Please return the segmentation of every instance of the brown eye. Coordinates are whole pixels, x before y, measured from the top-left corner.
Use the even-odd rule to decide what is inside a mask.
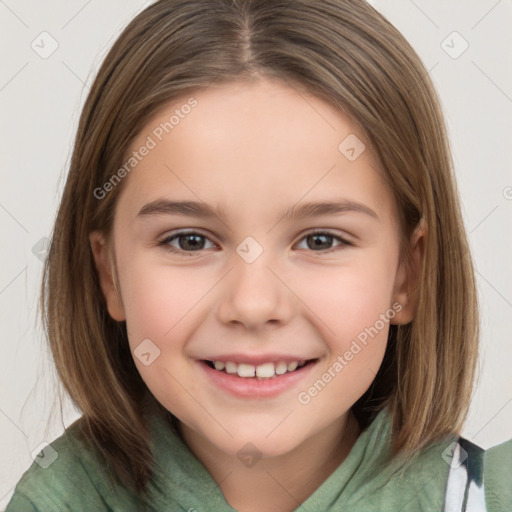
[[[196,232],[178,232],[165,238],[158,244],[171,252],[184,253],[184,254],[193,252],[197,252],[210,247],[205,247],[205,242],[208,241],[214,245],[206,236]]]
[[[314,232],[307,235],[301,239],[306,241],[306,248],[315,252],[329,252],[337,249],[342,247],[351,245],[350,243],[338,236],[328,232]],[[332,245],[335,241],[340,243],[333,247]]]

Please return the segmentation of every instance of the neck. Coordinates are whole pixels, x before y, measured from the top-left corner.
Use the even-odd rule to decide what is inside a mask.
[[[236,456],[222,452],[197,433],[181,423],[181,434],[188,447],[203,464],[219,486],[227,502],[239,512],[254,512],[264,510],[272,510],[280,512],[291,512],[307,499],[333,472],[346,458],[359,436],[361,429],[353,413],[350,411],[332,424],[307,439],[293,450],[280,456],[263,458],[251,467],[244,467]]]

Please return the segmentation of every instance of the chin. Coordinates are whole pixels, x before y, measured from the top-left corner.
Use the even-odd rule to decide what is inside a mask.
[[[240,457],[247,453],[255,455],[259,458],[264,457],[276,457],[284,455],[297,447],[304,440],[290,435],[290,433],[283,430],[279,435],[276,431],[269,435],[268,434],[273,429],[254,429],[249,429],[244,433],[240,432],[237,434],[233,432],[233,438],[226,434],[220,438],[214,437],[209,437],[209,441],[217,447],[218,449],[227,454]]]

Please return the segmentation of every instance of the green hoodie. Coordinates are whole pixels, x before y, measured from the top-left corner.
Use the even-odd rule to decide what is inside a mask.
[[[360,435],[347,457],[339,466],[295,511],[306,512],[346,511],[351,512],[407,512],[416,511],[449,512],[463,510],[467,512],[512,512],[512,440],[485,452],[465,439],[449,438],[431,445],[422,451],[407,465],[400,465],[397,461],[387,464],[386,459],[390,444],[391,425],[389,413],[384,408]],[[155,474],[149,485],[149,499],[140,502],[128,489],[113,483],[106,468],[86,445],[75,437],[75,424],[43,450],[19,481],[5,512],[108,512],[174,511],[193,512],[232,512],[236,511],[226,501],[219,487],[203,465],[188,448],[176,431],[162,415],[153,415],[150,420],[152,449],[155,456]]]

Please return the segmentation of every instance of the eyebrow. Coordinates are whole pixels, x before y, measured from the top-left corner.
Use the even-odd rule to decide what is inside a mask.
[[[191,216],[201,218],[209,218],[216,217],[220,219],[225,219],[225,212],[219,205],[215,206],[208,205],[207,203],[192,201],[179,201],[157,200],[146,204],[141,208],[137,216],[142,218],[150,216],[167,215],[174,215]],[[315,202],[311,202],[299,204],[293,206],[282,213],[280,218],[285,220],[298,219],[328,215],[337,215],[354,212],[365,214],[374,218],[380,220],[377,214],[370,208],[364,204],[343,199],[339,201]]]

